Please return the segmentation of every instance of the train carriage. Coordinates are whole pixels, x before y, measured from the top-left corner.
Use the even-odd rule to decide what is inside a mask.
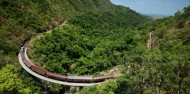
[[[93,77],[95,83],[96,82],[101,82],[107,79],[114,79],[115,77],[115,75],[113,74],[108,74],[110,75],[106,75]]]
[[[66,81],[67,80],[67,76],[63,75],[50,72],[47,72],[46,75],[48,78],[56,79],[57,80]]]
[[[32,66],[31,69],[39,74],[44,75],[49,71],[47,71],[36,66]]]
[[[26,66],[30,68],[33,66],[28,60],[24,58],[23,61]]]
[[[67,80],[68,82],[81,83],[89,83],[94,82],[93,79],[93,77],[91,76],[67,76],[68,79]]]

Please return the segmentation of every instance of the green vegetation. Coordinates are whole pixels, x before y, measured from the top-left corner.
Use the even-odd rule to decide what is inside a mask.
[[[6,60],[6,58],[11,58],[18,52],[19,48],[23,43],[24,40],[28,40],[35,34],[40,32],[44,32],[50,29],[54,28],[58,26],[66,20],[78,15],[85,13],[89,11],[93,12],[102,11],[109,11],[113,10],[116,6],[112,5],[110,1],[108,0],[74,0],[76,1],[70,0],[44,0],[40,1],[36,0],[0,0],[0,51],[0,55],[2,63],[0,65],[4,65],[7,63],[12,63],[17,59],[11,60]]]
[[[65,31],[67,30],[73,31],[71,28],[79,29],[79,31],[89,31],[87,27],[94,24],[84,18],[79,18],[85,16],[88,18],[92,18],[96,20],[96,14],[102,20],[94,21],[100,24],[95,27],[91,27],[95,30],[90,31],[92,32],[78,35],[84,35],[84,39],[80,36],[81,37],[75,35],[76,39],[71,41],[81,42],[77,39],[81,39],[85,41],[90,44],[85,44],[76,46],[77,42],[70,45],[73,48],[66,49],[74,53],[68,55],[71,57],[64,56],[63,54],[57,56],[61,56],[60,60],[56,60],[58,58],[53,56],[52,57],[55,61],[52,63],[50,59],[49,63],[50,62],[55,65],[56,68],[48,68],[44,62],[46,61],[45,59],[41,62],[36,65],[43,64],[42,66],[50,71],[65,73],[71,70],[70,74],[75,72],[86,75],[96,73],[96,67],[100,66],[104,68],[99,70],[100,71],[110,68],[118,64],[116,58],[120,56],[119,52],[110,50],[115,49],[122,51],[123,49],[122,47],[118,47],[122,44],[118,41],[117,45],[112,41],[111,37],[111,33],[108,33],[109,30],[115,34],[117,32],[124,31],[120,35],[124,34],[124,32],[133,28],[132,25],[136,25],[147,21],[147,18],[127,8],[120,6],[116,6],[112,4],[109,0],[74,0],[76,1],[68,0],[47,0],[43,1],[29,0],[25,1],[21,0],[13,1],[15,0],[1,0],[0,3],[0,45],[0,58],[0,67],[4,68],[6,64],[13,63],[17,66],[18,65],[16,56],[20,47],[19,46],[23,45],[23,40],[29,40],[33,36],[39,33],[44,32],[53,28],[57,27],[66,20],[72,19],[69,23],[68,27],[64,27],[66,30],[54,30],[54,35],[60,35],[59,31],[64,31],[66,36],[69,33]],[[23,81],[24,86],[29,87],[32,93],[40,93],[44,92],[55,93],[60,93],[65,91],[63,86],[51,84],[40,80],[30,75],[26,72],[22,70],[12,74],[18,75],[16,76]],[[95,63],[99,61],[95,59],[91,60],[87,56],[87,55],[91,56],[89,52],[81,52],[77,49],[82,46],[87,48],[83,48],[81,49],[92,51],[98,43],[100,47],[96,47],[95,54],[100,61],[99,63],[108,61],[108,63],[98,65]],[[97,65],[91,70],[80,71],[80,69],[74,70],[72,69],[77,66],[81,66],[80,68],[83,69],[83,68],[80,64],[91,67],[93,66],[87,63],[89,59],[93,64]],[[100,39],[94,41],[95,44],[90,43],[94,39],[98,36],[103,39],[106,34],[109,34],[110,38],[103,41]],[[116,47],[106,49],[104,47],[113,43]],[[80,60],[71,55],[80,53]],[[71,68],[65,69],[64,67],[70,66],[72,62],[74,62],[77,61]],[[87,24],[82,25],[79,20],[84,20]],[[89,41],[85,39],[85,37],[89,38],[94,37],[93,39]],[[108,50],[108,57],[103,53]],[[64,57],[68,60],[60,62]],[[112,17],[116,17],[111,22],[109,21]],[[117,30],[116,28],[121,26],[121,30]],[[97,32],[97,35],[93,35],[91,34]],[[102,29],[97,29],[99,25]],[[104,36],[102,36],[102,32],[105,32]],[[7,93],[3,89],[2,93]],[[15,93],[15,91],[10,91],[10,93]],[[124,16],[131,19],[127,20]],[[127,24],[132,21],[134,23]],[[33,55],[41,55],[39,53]],[[120,14],[122,19],[119,19]],[[63,64],[63,67],[58,65]],[[109,40],[107,44],[104,43]],[[61,64],[54,64],[58,62]],[[108,19],[104,18],[108,16]],[[113,28],[107,28],[112,26]],[[113,53],[112,56],[109,53]],[[85,28],[82,26],[87,26]],[[99,44],[100,40],[102,42]],[[66,45],[64,43],[60,44]],[[100,54],[102,56],[97,56]],[[106,58],[102,60],[105,56]],[[114,30],[110,30],[111,29],[116,29]],[[106,21],[105,23],[102,21]],[[114,22],[117,21],[117,23]],[[114,38],[117,39],[117,37]],[[100,45],[104,44],[106,45]],[[19,75],[22,74],[22,76]]]
[[[151,21],[149,18],[137,13],[129,8],[114,5],[108,0],[47,0],[43,1],[33,0],[0,0],[0,58],[0,93],[19,94],[17,93],[29,94],[34,93],[38,94],[45,93],[63,93],[65,86],[58,85],[43,81],[32,76],[18,66],[16,55],[24,40],[28,40],[33,36],[51,29],[53,29],[51,33],[47,33],[38,38],[34,39],[30,47],[29,54],[31,59],[36,65],[53,72],[64,74],[68,73],[84,75],[99,75],[98,73],[112,68],[117,65],[121,65],[122,76],[115,79],[106,81],[105,84],[82,88],[79,93],[84,94],[156,94],[160,94],[164,93],[169,94],[190,94],[190,21],[190,7],[187,7],[182,11],[177,12],[174,17],[168,17],[154,21]],[[152,46],[151,50],[147,49],[146,43],[149,38],[149,31],[154,31]],[[66,25],[60,28],[56,28],[66,20],[68,20]]]
[[[131,48],[135,47],[136,44],[133,38],[134,34],[128,30],[132,29],[135,26],[147,21],[147,18],[138,14],[134,12],[129,9],[125,11],[110,12],[92,13],[88,13],[77,17],[68,21],[68,24],[64,27],[60,29],[55,29],[50,33],[46,34],[45,36],[34,41],[34,49],[33,53],[29,54],[35,55],[32,59],[47,70],[55,72],[64,74],[69,73],[76,73],[85,75],[94,73],[102,71],[113,67],[124,62],[123,57],[125,52],[130,50]]]
[[[115,91],[116,91],[118,87],[117,86],[116,82],[112,80],[107,80],[106,82],[105,80],[105,85],[98,85],[91,87],[84,87],[80,92],[80,94],[89,94],[90,91],[90,94],[115,94],[114,90]]]
[[[141,36],[136,46],[131,50],[126,52],[124,57],[125,61],[123,69],[123,76],[116,79],[117,85],[113,84],[117,89],[112,90],[111,87],[107,90],[110,92],[113,92],[117,94],[156,94],[154,93],[160,94],[164,93],[169,94],[186,94],[190,93],[190,77],[189,79],[190,73],[190,57],[189,59],[190,51],[190,26],[189,28],[190,14],[189,16],[190,7],[186,7],[183,12],[177,12],[175,16],[157,20],[153,22],[148,23],[136,28],[137,31],[132,32],[139,32],[135,36]],[[148,38],[148,32],[154,30],[153,46],[152,50],[148,50],[145,45]],[[84,88],[81,92],[81,94],[90,92],[91,89],[94,94],[99,94],[99,90],[95,90],[96,86],[89,88]]]
[[[18,68],[14,67],[14,65],[9,65],[9,64],[7,65],[1,69],[0,70],[0,75],[1,73],[0,78],[0,92],[5,92],[10,94],[11,93],[27,94],[31,93],[31,92],[30,88],[28,88],[24,85],[22,81],[15,73],[18,73]]]

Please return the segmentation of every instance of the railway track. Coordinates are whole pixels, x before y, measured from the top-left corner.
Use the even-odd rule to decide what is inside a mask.
[[[113,74],[98,76],[94,77],[90,76],[71,76],[63,75],[55,73],[49,72],[41,68],[36,66],[32,63],[28,57],[27,52],[27,46],[28,42],[27,41],[23,47],[21,47],[20,53],[19,51],[18,58],[19,62],[25,71],[26,71],[35,77],[46,81],[54,83],[59,84],[70,86],[92,86],[97,84],[101,84],[107,79],[114,79],[115,77],[115,75]],[[66,22],[66,21],[61,25],[63,26]]]
[[[26,66],[23,61],[20,52],[18,55],[18,59],[20,64],[23,68],[23,69],[35,77],[46,81],[58,84],[70,86],[92,86],[98,84],[102,84],[102,82],[96,83],[74,83],[61,81],[49,78],[45,76],[39,74],[35,72]],[[26,50],[27,52],[27,49]]]

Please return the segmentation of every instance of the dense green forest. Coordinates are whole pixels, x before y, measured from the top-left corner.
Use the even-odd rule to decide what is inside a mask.
[[[21,68],[17,60],[17,54],[24,41],[32,39],[29,44],[29,55],[33,63],[49,71],[64,74],[68,73],[72,74],[89,75],[99,75],[100,72],[110,70],[115,66],[119,66],[122,76],[118,77],[114,80],[108,80],[103,84],[90,87],[84,87],[80,90],[79,94],[164,94],[190,94],[190,20],[190,7],[186,7],[181,11],[176,12],[175,16],[168,17],[156,20],[152,20],[148,17],[142,15],[126,7],[113,5],[109,0],[41,0],[0,0],[0,72],[0,93],[5,94],[39,94],[43,93],[54,94],[64,93],[66,86],[50,83],[36,78],[29,74]],[[152,48],[148,50],[146,43],[152,30],[154,33],[152,40]],[[51,29],[53,31],[49,33],[45,33],[39,37],[32,37]],[[66,19],[67,23],[63,27],[59,27]]]
[[[136,35],[131,37],[133,38],[133,41],[137,44],[128,51],[125,52],[123,58],[124,61],[122,70],[123,76],[120,77],[114,82],[111,81],[103,86],[99,86],[99,85],[91,87],[85,87],[82,91],[81,89],[81,94],[89,94],[90,91],[93,94],[114,94],[112,93],[119,94],[156,94],[154,93],[161,94],[190,94],[190,56],[189,58],[190,52],[190,13],[190,7],[186,7],[183,11],[176,13],[174,17],[169,17],[161,19],[151,22],[149,22],[134,29],[130,31]],[[151,50],[148,50],[146,46],[146,42],[149,31],[154,31],[153,41],[152,43],[153,45]]]
[[[32,55],[36,55],[33,60],[40,61],[40,65],[46,69],[54,72],[65,73],[92,74],[109,69],[117,65],[125,65],[121,68],[123,76],[116,79],[116,82],[112,81],[108,81],[106,85],[99,85],[92,87],[86,87],[81,90],[81,94],[89,93],[90,92],[96,94],[105,94],[110,93],[123,94],[146,93],[144,94],[155,93],[181,93],[188,94],[190,90],[189,86],[190,84],[189,74],[190,62],[189,54],[190,48],[189,42],[190,36],[189,7],[187,7],[181,12],[177,12],[174,17],[169,17],[141,24],[149,20],[143,17],[135,17],[135,21],[132,16],[126,17],[125,14],[119,13],[119,18],[111,13],[107,12],[100,13],[98,14],[88,13],[70,20],[67,25],[62,28],[58,29],[54,29],[52,33],[48,33],[43,37],[35,41]],[[152,45],[153,45],[151,50],[147,49],[146,44],[149,37],[149,32],[154,31],[154,35]],[[67,69],[62,69],[61,67],[69,68]],[[128,19],[133,19],[132,21]]]
[[[40,0],[42,1],[34,0],[0,0],[0,49],[0,57],[2,58],[0,61],[2,62],[1,65],[4,65],[8,63],[12,63],[16,61],[11,57],[14,56],[15,58],[15,55],[24,40],[27,40],[39,32],[44,32],[48,30],[58,26],[62,23],[67,19],[67,20],[77,15],[79,15],[85,13],[89,11],[91,12],[104,11],[115,11],[113,10],[117,8],[108,0],[74,0],[76,1],[70,0]]]
[[[122,64],[123,60],[124,52],[128,51],[136,45],[133,38],[134,35],[133,32],[129,33],[131,29],[138,25],[148,21],[148,18],[140,15],[128,9],[127,12],[120,11],[114,12],[92,13],[90,12],[86,14],[82,15],[68,21],[68,24],[62,28],[58,29],[53,29],[52,33],[47,33],[44,37],[36,39],[32,44],[34,49],[33,53],[28,54],[34,55],[32,60],[46,69],[51,71],[64,74],[66,73],[89,74],[94,73],[110,68],[119,64]]]

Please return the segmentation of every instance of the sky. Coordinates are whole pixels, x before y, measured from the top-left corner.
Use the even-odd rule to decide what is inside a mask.
[[[130,9],[137,11],[139,13],[144,14],[159,15],[166,16],[170,16],[175,14],[175,12],[180,11],[185,7],[190,5],[190,0],[110,0],[113,4],[120,5],[128,7],[130,7]]]

